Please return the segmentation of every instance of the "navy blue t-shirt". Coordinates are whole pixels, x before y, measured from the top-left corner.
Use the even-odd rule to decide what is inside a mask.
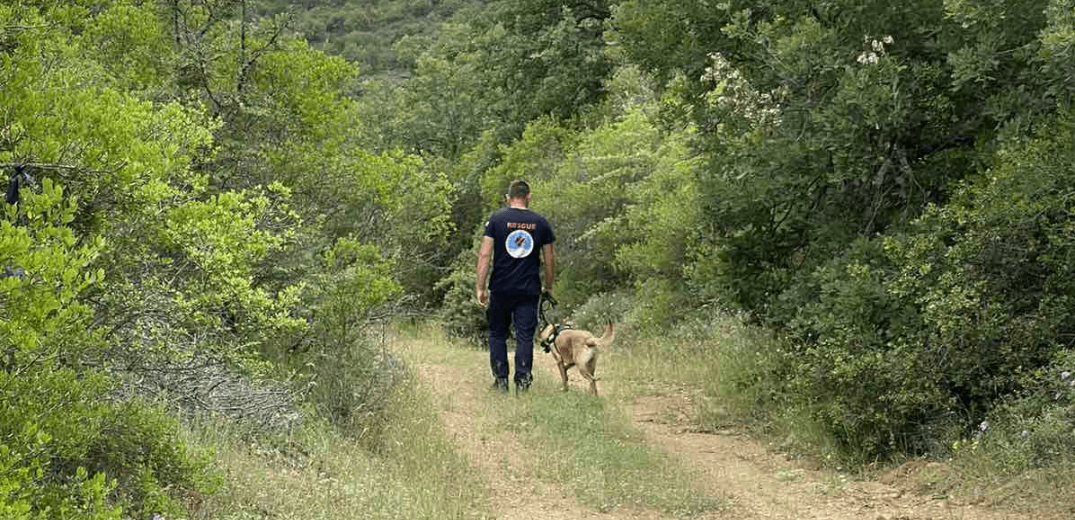
[[[484,235],[493,238],[494,248],[492,272],[489,286],[490,292],[505,295],[539,295],[541,291],[541,283],[539,275],[541,250],[544,246],[556,240],[551,226],[543,216],[528,209],[504,208],[495,212],[486,224]]]

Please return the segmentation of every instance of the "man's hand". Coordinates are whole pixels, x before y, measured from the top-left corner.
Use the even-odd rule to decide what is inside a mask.
[[[546,289],[543,289],[541,296],[542,299],[551,303],[554,307],[558,305],[558,303],[552,294],[550,290]]]
[[[484,289],[476,289],[476,297],[478,305],[482,308],[487,308],[489,299],[489,293]]]

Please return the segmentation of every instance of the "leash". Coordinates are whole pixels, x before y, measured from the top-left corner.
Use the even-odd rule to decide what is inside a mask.
[[[539,315],[544,327],[552,323],[547,319],[546,308],[547,306],[549,310],[554,310],[558,305],[558,303],[549,291],[543,291],[540,296],[539,303]]]
[[[550,311],[554,310],[558,305],[558,303],[549,291],[543,291],[540,297],[539,304],[539,315],[544,327],[553,324],[548,320],[546,308]],[[566,323],[556,324],[552,333],[546,339],[542,340],[541,345],[545,353],[549,353],[553,344],[560,333],[573,328],[570,324]]]

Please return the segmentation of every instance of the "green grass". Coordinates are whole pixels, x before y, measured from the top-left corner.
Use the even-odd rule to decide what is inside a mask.
[[[391,401],[389,424],[377,449],[373,450],[323,423],[307,424],[290,439],[259,443],[244,442],[226,423],[205,421],[188,434],[196,443],[215,447],[217,467],[226,475],[227,489],[202,507],[204,517],[231,520],[262,518],[308,520],[401,518],[430,519],[492,518],[485,492],[487,486],[447,439],[427,395],[412,384],[399,385]]]
[[[837,443],[824,427],[813,419],[809,410],[796,407],[786,393],[786,382],[779,379],[789,360],[782,344],[763,328],[745,324],[740,317],[726,315],[692,316],[667,333],[629,338],[616,354],[613,377],[640,383],[655,381],[679,387],[696,396],[691,414],[691,424],[697,431],[741,430],[768,441],[793,456],[805,455],[832,462],[839,458]]]
[[[643,434],[634,427],[625,413],[614,402],[577,391],[559,392],[552,382],[538,386],[529,398],[519,399],[502,421],[503,427],[519,436],[526,445],[536,447],[541,461],[537,466],[538,477],[558,484],[573,491],[579,501],[603,513],[622,507],[657,510],[674,516],[692,516],[721,508],[721,498],[708,496],[691,485],[691,473],[668,456],[647,446]]]
[[[693,474],[672,457],[646,444],[644,434],[632,424],[620,394],[612,394],[593,397],[578,389],[561,393],[558,376],[537,370],[531,393],[521,397],[507,397],[490,392],[478,392],[474,428],[483,436],[513,435],[525,451],[510,456],[527,458],[529,475],[522,476],[558,486],[582,504],[602,513],[618,509],[656,510],[670,516],[691,516],[721,508],[722,498],[708,496],[691,484]],[[486,353],[447,338],[435,326],[405,329],[400,333],[420,346],[408,354],[420,362],[455,367],[465,372],[467,378],[480,385],[491,382]],[[536,356],[546,355],[537,350]]]

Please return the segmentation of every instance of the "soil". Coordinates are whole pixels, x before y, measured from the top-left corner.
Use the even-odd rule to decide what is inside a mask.
[[[979,500],[963,499],[931,487],[929,475],[944,475],[947,469],[943,464],[915,461],[868,480],[856,478],[781,454],[767,444],[735,431],[697,432],[690,426],[691,392],[668,384],[649,384],[640,392],[634,388],[626,404],[635,426],[645,433],[647,444],[676,458],[702,475],[695,485],[713,496],[729,497],[725,506],[702,517],[723,519],[910,520],[976,519],[984,520],[1048,518],[991,508]],[[602,513],[577,502],[570,489],[532,477],[534,465],[542,459],[511,434],[483,424],[483,403],[489,393],[488,354],[460,347],[449,364],[417,359],[417,375],[440,404],[438,413],[452,438],[492,486],[490,508],[499,519],[637,519],[662,518],[658,512],[620,509]],[[539,376],[560,380],[554,361],[539,352],[535,353],[535,372]],[[602,380],[598,385],[604,399],[617,397],[616,381]],[[585,382],[577,374],[571,373],[571,391],[586,392]],[[602,359],[603,363],[615,363],[614,355]],[[422,345],[401,346],[414,352]]]

